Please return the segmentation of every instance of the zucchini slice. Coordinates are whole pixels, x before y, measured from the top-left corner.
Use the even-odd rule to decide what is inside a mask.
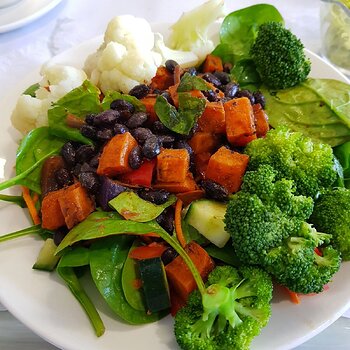
[[[45,271],[53,271],[55,268],[60,258],[59,256],[55,256],[54,254],[57,248],[52,238],[49,238],[45,240],[43,245],[40,251],[36,261],[34,265],[33,264],[33,269],[35,269]]]

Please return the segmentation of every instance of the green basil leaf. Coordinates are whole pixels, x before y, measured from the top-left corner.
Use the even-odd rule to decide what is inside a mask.
[[[193,76],[186,72],[182,77],[180,81],[179,85],[177,89],[177,92],[188,92],[194,90],[206,91],[211,90],[211,89],[206,83],[203,79],[197,76]]]
[[[164,210],[166,208],[175,203],[176,199],[176,195],[171,195],[167,201],[163,204],[159,205],[154,204],[141,198],[135,193],[130,191],[131,192],[123,192],[109,202],[110,206],[126,219],[138,222],[147,222],[152,220],[159,216]]]
[[[276,91],[270,91],[265,87],[260,88],[266,99],[266,110],[271,125],[275,128],[280,125],[284,125],[292,130],[302,132],[312,138],[331,145],[336,146],[350,140],[350,104],[349,85],[340,81],[325,79],[308,79],[307,81],[292,88]]]
[[[139,112],[144,112],[146,111],[146,107],[144,105],[140,100],[133,96],[125,94],[115,91],[107,91],[102,102],[102,110],[106,110],[110,108],[111,101],[112,102],[117,99],[121,99],[131,103],[133,105],[134,105],[136,111]]]
[[[32,85],[27,88],[23,93],[24,95],[28,95],[32,97],[36,97],[35,96],[36,91],[40,88],[40,84],[38,83],[36,83]]]

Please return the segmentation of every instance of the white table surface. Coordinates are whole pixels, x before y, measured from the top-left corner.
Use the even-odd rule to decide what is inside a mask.
[[[121,14],[132,14],[145,18],[151,22],[173,22],[184,12],[204,1],[196,0],[128,0],[124,1],[112,0],[63,0],[57,7],[47,14],[34,22],[24,27],[0,35],[0,98],[6,95],[6,91],[29,72],[34,70],[53,56],[84,41],[104,32],[106,24],[113,16]],[[319,21],[319,0],[275,0],[260,2],[270,3],[276,6],[285,18],[287,27],[291,28],[294,33],[301,38],[306,47],[317,53],[320,48]],[[37,336],[6,311],[1,311],[0,316],[0,350],[53,350],[57,348],[49,344]],[[298,350],[350,349],[350,319],[342,317],[319,335],[298,347]],[[238,1],[226,0],[226,7],[228,11],[251,5],[259,1],[243,0]]]

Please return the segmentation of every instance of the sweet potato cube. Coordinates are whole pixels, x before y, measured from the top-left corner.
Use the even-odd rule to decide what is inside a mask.
[[[169,283],[174,289],[177,294],[186,301],[191,292],[196,288],[196,283],[194,279],[192,274],[183,260],[182,257],[178,256],[170,263],[165,267],[166,272]],[[202,278],[205,280],[210,272],[212,271],[215,266],[213,261],[206,251],[198,244],[194,242],[190,242],[185,248],[187,253],[197,268]]]
[[[97,169],[97,174],[101,175],[105,175],[111,177],[121,174],[126,173],[132,170],[129,165],[128,161],[129,159],[129,155],[132,149],[137,146],[137,142],[129,132],[125,132],[127,133],[115,135],[106,145],[103,149],[102,155],[99,160],[99,165]]]
[[[222,61],[220,57],[209,54],[208,54],[205,59],[202,69],[203,72],[208,72],[212,73],[216,71],[223,71],[223,66]]]
[[[249,156],[247,155],[232,151],[227,148],[223,146],[215,153],[211,157],[209,161],[205,175],[206,178],[214,181],[218,183],[227,189],[231,193],[237,192],[240,188],[242,182],[242,178],[246,170],[249,160]]]
[[[188,151],[185,149],[163,149],[157,157],[157,180],[161,182],[181,182],[185,181],[189,168],[189,164],[190,160]]]
[[[65,220],[60,207],[58,199],[62,196],[64,190],[63,189],[59,190],[50,192],[43,198],[41,207],[42,227],[49,230],[54,230],[65,225]]]
[[[198,120],[198,125],[201,131],[206,132],[217,134],[225,133],[226,129],[225,117],[225,113],[223,105],[221,102],[207,102],[205,109],[203,113]]]
[[[198,154],[207,152],[211,153],[212,152],[217,148],[219,144],[219,140],[218,137],[208,132],[196,132],[193,136],[188,142],[192,149],[195,154]]]
[[[152,89],[166,90],[168,87],[174,84],[174,77],[172,73],[165,67],[161,66],[157,68],[157,70],[156,75],[151,79],[151,83],[150,85]]]
[[[155,108],[154,108],[156,101],[156,96],[152,95],[147,95],[147,96],[141,99],[140,100],[143,105],[144,105],[149,116],[148,122],[154,123],[153,122],[158,120],[158,117],[155,111]]]
[[[89,196],[85,188],[82,187],[80,183],[76,183],[68,187],[63,190],[63,194],[58,198],[58,202],[65,221],[66,226],[70,229],[77,224],[85,219],[89,214],[93,212],[95,208],[94,204],[92,200]]]
[[[163,189],[171,193],[179,193],[193,191],[198,189],[198,187],[194,179],[193,180],[193,175],[189,172],[188,172],[184,181],[182,182],[163,182],[157,181],[153,186],[153,188],[158,189]]]
[[[254,139],[256,139],[256,135],[255,122],[254,118],[253,109],[249,99],[245,97],[234,99],[228,101],[224,104],[226,123],[226,132],[227,138],[230,143],[235,146],[244,146]]]
[[[267,132],[269,131],[269,126],[268,117],[267,115],[259,103],[253,105],[253,110],[254,114],[256,131],[256,135],[258,138],[263,137],[265,137]]]

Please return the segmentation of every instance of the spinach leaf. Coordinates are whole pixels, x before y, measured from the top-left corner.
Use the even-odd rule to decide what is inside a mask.
[[[284,23],[283,17],[274,6],[266,4],[258,4],[235,11],[226,16],[220,28],[220,43],[213,52],[213,54],[222,58],[224,62],[229,62],[233,64],[242,59],[246,58],[250,58],[250,49],[256,38],[259,26],[262,24],[270,21]]]
[[[270,124],[274,127],[281,125],[285,125],[295,131],[300,131],[312,138],[331,145],[336,146],[350,140],[350,97],[349,93],[350,87],[348,84],[339,81],[328,79],[308,79],[307,81],[292,88],[276,91],[270,91],[265,87],[260,88],[266,99],[266,111],[269,117]]]
[[[233,247],[231,242],[229,241],[223,248],[219,248],[213,244],[204,247],[204,248],[210,256],[223,262],[230,265],[237,267],[241,266],[241,265],[236,255]]]
[[[204,99],[193,97],[188,93],[184,92],[178,92],[179,104],[179,110],[177,111],[175,107],[168,103],[168,101],[162,96],[158,96],[156,100],[155,107],[155,111],[161,122],[169,129],[177,133],[187,135],[189,134],[195,123],[204,111],[206,103]]]
[[[83,118],[90,113],[97,113],[101,112],[101,107],[99,97],[100,93],[99,89],[90,82],[87,79],[81,86],[74,89],[68,93],[56,102],[54,103],[53,108],[49,109],[48,116],[50,131],[53,135],[75,141],[81,142],[87,144],[92,144],[91,140],[83,136],[78,129],[69,127],[66,123],[67,114],[72,114],[79,118]]]
[[[125,94],[115,91],[107,91],[104,98],[102,102],[102,110],[106,110],[110,108],[111,101],[112,102],[117,99],[121,99],[131,103],[133,105],[134,105],[135,109],[138,113],[140,111],[144,112],[146,111],[146,107],[144,105],[140,100],[133,96]]]
[[[193,76],[186,72],[182,77],[176,92],[188,92],[194,90],[196,90],[207,91],[211,89],[206,83],[203,79],[197,76]]]
[[[103,335],[105,328],[104,324],[91,300],[80,283],[78,278],[73,268],[74,267],[79,267],[87,265],[90,261],[86,258],[86,254],[81,251],[77,249],[69,251],[61,258],[59,263],[57,267],[57,272],[60,276],[65,282],[77,300],[83,308],[87,315],[94,329],[97,336]]]
[[[38,193],[41,193],[40,182],[42,164],[47,158],[55,154],[58,154],[60,150],[66,141],[50,134],[48,127],[41,127],[33,130],[24,137],[17,151],[16,158],[16,176],[4,182],[0,183],[0,191],[15,185],[23,185]]]
[[[131,192],[123,192],[109,202],[109,205],[117,211],[121,215],[126,219],[138,222],[147,222],[152,220],[159,216],[164,210],[166,208],[175,203],[176,199],[176,195],[171,195],[165,203],[161,205],[157,205],[145,200],[141,198],[135,193],[130,191]]]
[[[44,239],[49,238],[47,237],[52,237],[53,233],[47,229],[43,229],[40,224],[39,225],[35,225],[18,231],[14,232],[1,236],[0,237],[0,242],[2,242],[21,237],[29,235],[38,235]]]
[[[16,204],[20,206],[21,208],[25,208],[26,206],[25,202],[22,196],[18,196],[6,195],[0,194],[0,200]]]
[[[255,90],[259,87],[261,83],[261,79],[259,74],[256,69],[256,67],[253,61],[249,59],[244,59],[239,61],[233,66],[233,67],[230,72],[233,77],[235,81],[239,82],[240,86],[245,88],[249,87],[254,86],[251,90]]]
[[[350,141],[345,143],[334,148],[334,153],[336,157],[340,163],[343,169],[344,185],[346,188],[350,188]]]
[[[32,85],[27,88],[23,93],[24,95],[28,95],[32,97],[36,97],[35,96],[36,91],[40,88],[40,84],[38,83],[36,83]]]
[[[90,264],[91,274],[94,282],[99,291],[111,309],[122,319],[131,324],[141,324],[155,322],[167,314],[163,313],[152,313],[150,315],[143,311],[137,310],[130,306],[125,297],[122,286],[122,270],[134,237],[123,235],[112,237],[98,241],[91,246],[90,251]]]

